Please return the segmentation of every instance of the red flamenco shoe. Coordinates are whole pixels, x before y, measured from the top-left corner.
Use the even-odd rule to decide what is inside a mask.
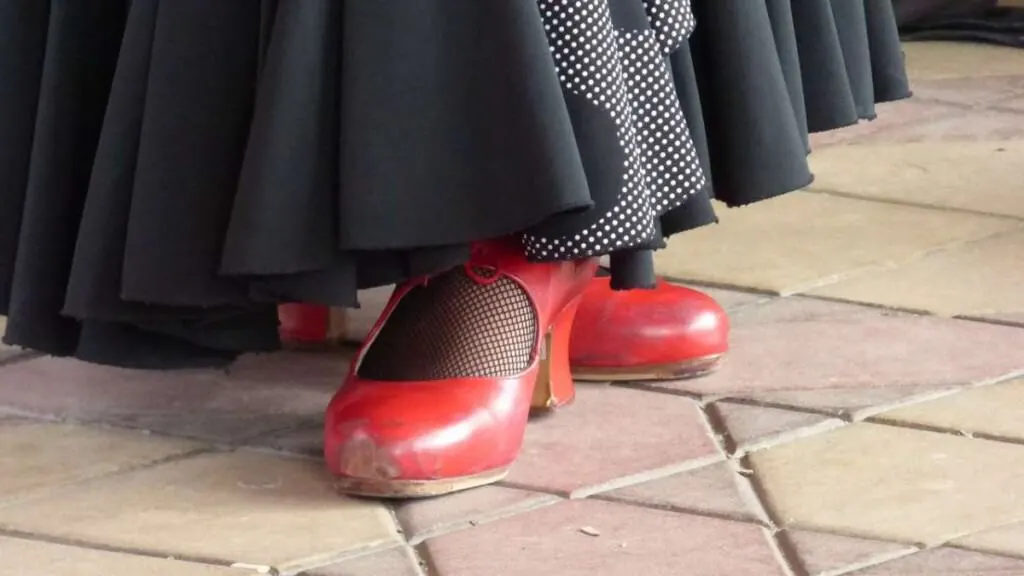
[[[698,291],[659,280],[654,290],[612,291],[608,277],[598,277],[593,279],[585,293],[578,311],[571,335],[570,358],[574,378],[583,381],[626,381],[663,380],[693,378],[711,373],[719,367],[728,349],[729,319],[721,306],[709,296]]]
[[[470,264],[428,279],[399,285],[352,364],[345,382],[327,408],[324,441],[326,462],[339,490],[345,494],[390,498],[431,497],[492,483],[503,478],[520,451],[531,407],[548,408],[570,401],[574,392],[568,360],[569,335],[580,298],[596,270],[596,261],[528,263],[515,244],[488,243],[484,249],[475,250]],[[402,373],[412,364],[415,374]],[[415,352],[428,359],[420,362]]]
[[[289,348],[312,349],[327,348],[340,342],[344,336],[343,312],[321,305],[291,303],[278,305],[279,332],[283,347]]]

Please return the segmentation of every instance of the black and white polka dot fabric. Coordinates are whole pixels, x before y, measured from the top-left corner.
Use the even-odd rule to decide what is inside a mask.
[[[541,261],[588,257],[649,246],[656,239],[658,217],[685,202],[690,195],[704,187],[705,179],[672,79],[667,57],[690,36],[696,23],[688,0],[537,0],[563,90],[599,107],[611,117],[623,159],[621,189],[611,207],[582,229],[559,235],[542,232],[523,236],[528,257]],[[640,3],[647,20],[642,27],[621,28],[614,17],[616,2]]]

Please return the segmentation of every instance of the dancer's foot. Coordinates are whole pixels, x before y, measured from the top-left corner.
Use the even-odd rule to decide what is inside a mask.
[[[568,340],[576,307],[597,266],[594,261],[539,264],[526,262],[517,246],[490,242],[469,264],[430,279],[410,282],[398,287],[350,369],[347,379],[326,410],[325,459],[342,493],[399,498],[434,496],[494,482],[504,477],[520,449],[531,404],[547,407],[572,400],[572,386],[568,358]]]
[[[729,322],[726,313],[716,301],[706,294],[660,280],[654,290],[612,291],[607,277],[597,277],[592,280],[580,305],[572,331],[570,353],[573,377],[586,381],[658,380],[692,378],[707,374],[718,368],[728,349]]]

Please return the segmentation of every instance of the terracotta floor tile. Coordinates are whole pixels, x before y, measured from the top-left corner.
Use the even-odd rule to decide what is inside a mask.
[[[842,421],[817,414],[785,410],[774,408],[726,402],[715,402],[714,409],[724,424],[734,448],[740,451],[746,451],[758,449],[777,443],[843,425]]]
[[[353,558],[327,567],[305,572],[302,576],[423,576],[423,572],[419,564],[419,560],[415,557],[411,549],[404,547],[400,547],[385,551]]]
[[[902,388],[916,386],[945,387],[987,380],[1009,374],[1021,368],[1021,352],[1024,348],[1024,329],[969,321],[905,314],[883,310],[803,299],[786,298],[734,315],[730,356],[720,371],[705,378],[672,382],[653,383],[648,386],[713,395],[739,396],[777,391]]]
[[[0,487],[0,502],[19,498],[29,492],[47,489],[149,463],[198,449],[203,446],[192,442],[149,436],[135,432],[107,429],[99,429],[61,424],[42,423],[19,421],[0,421]]]
[[[575,403],[551,416],[532,421],[528,427],[523,451],[507,479],[511,484],[566,494],[645,472],[688,462],[721,458],[696,405],[688,398],[607,386],[584,385],[579,387]]]
[[[878,115],[875,120],[863,121],[856,125],[809,135],[812,153],[811,158],[826,147],[861,142],[870,142],[877,137],[883,137],[886,132],[904,125],[944,118],[962,111],[961,107],[941,102],[920,100],[914,98],[876,105]]]
[[[703,576],[769,576],[782,574],[761,529],[754,525],[697,516],[692,516],[590,500],[563,503],[468,530],[426,541],[428,551],[440,574],[447,576],[534,576],[540,574],[556,574],[560,576],[631,576],[637,574],[664,576],[679,574],[681,565],[686,567],[686,572]]]
[[[798,529],[827,531],[900,542],[941,543],[958,536],[1024,518],[1024,446],[908,429],[860,423],[752,454],[750,458],[756,475],[766,491],[769,506],[786,526]]]
[[[902,544],[816,532],[798,531],[786,531],[784,536],[796,553],[803,567],[810,576],[817,576],[821,574],[834,574],[858,566],[873,564],[900,556],[916,552],[918,548]]]
[[[388,510],[381,503],[343,498],[335,493],[319,462],[243,452],[201,456],[75,486],[50,496],[0,508],[0,527],[111,546],[144,550],[171,556],[215,558],[230,562],[283,567],[300,560],[307,560],[373,545],[397,542],[398,537]]]
[[[1024,560],[976,553],[968,551],[949,548],[940,548],[925,551],[874,567],[855,572],[850,576],[977,576],[1000,575],[1012,576],[1024,573]]]
[[[119,369],[94,365],[67,359],[42,358],[3,367],[0,371],[0,405],[35,414],[135,426],[165,433],[228,442],[302,422],[304,418],[320,417],[331,396],[340,384],[347,369],[348,359],[342,354],[289,352],[245,357],[227,371],[205,370],[158,372]]]
[[[868,274],[816,290],[812,294],[847,300],[926,310],[943,316],[972,316],[1024,312],[1024,265],[1024,230],[1002,235],[930,255],[917,261],[889,270]],[[1024,368],[1024,352],[1019,350],[1012,355]]]
[[[752,503],[755,497],[747,480],[734,472],[729,463],[723,462],[608,492],[602,496],[619,501],[639,504],[651,507],[706,514],[751,522],[765,521],[757,505]]]
[[[1024,442],[1024,379],[962,391],[956,394],[882,413],[874,418],[881,421],[920,425],[957,432],[978,433],[1017,440]]]
[[[1015,112],[1024,112],[1024,94],[1002,101],[998,104],[999,108]]]
[[[511,515],[560,501],[556,496],[497,486],[487,486],[450,495],[446,497],[411,501],[399,503],[395,506],[395,512],[404,530],[406,537],[413,545],[426,538],[439,533],[468,527],[506,515]]]
[[[1024,199],[1020,192],[1022,171],[1013,159],[1024,155],[1024,139],[1010,142],[927,142],[903,144],[881,144],[832,147],[812,156],[812,162],[817,178],[814,189],[836,191],[863,197],[898,201],[930,206],[979,211],[1024,219]]]
[[[906,262],[938,248],[991,235],[1014,227],[1018,223],[997,218],[949,213],[921,208],[892,205],[806,192],[796,192],[780,198],[739,209],[721,211],[721,224],[692,231],[678,242],[670,241],[667,248],[655,253],[656,271],[671,277],[696,282],[753,288],[787,294],[834,282],[845,276],[897,262]]]
[[[939,42],[907,42],[903,44],[909,76],[914,80],[953,78],[974,78],[988,76],[996,76],[1019,75],[1024,68],[1024,55],[1020,51],[1012,48],[975,43]]]
[[[139,556],[32,541],[0,537],[0,568],[6,576],[226,576],[245,576],[244,572],[227,568],[168,559]]]

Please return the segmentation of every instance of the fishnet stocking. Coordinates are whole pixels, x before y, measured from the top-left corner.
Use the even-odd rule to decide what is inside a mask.
[[[517,375],[527,368],[537,336],[537,319],[528,296],[518,284],[503,276],[490,284],[480,284],[469,277],[462,266],[431,279],[426,285],[414,288],[401,300],[368,350],[359,368],[359,375],[364,378],[389,381],[445,379],[463,377],[500,377]]]

